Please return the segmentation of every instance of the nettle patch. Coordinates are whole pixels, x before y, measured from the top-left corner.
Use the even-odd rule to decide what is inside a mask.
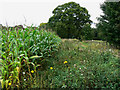
[[[43,62],[47,59],[45,58],[52,56],[57,50],[58,52],[59,45],[61,41],[61,40],[58,36],[51,32],[47,32],[46,30],[37,30],[39,29],[34,30],[31,26],[31,28],[19,29],[20,30],[15,29],[13,30],[12,28],[8,30],[2,30],[2,47],[1,60],[0,64],[2,65],[2,78],[1,85],[2,83],[2,88],[8,88],[8,89],[12,87],[14,88],[17,87],[30,87],[26,85],[30,85],[29,82],[33,82],[36,76],[36,74],[35,73],[39,66],[40,69],[44,63]],[[23,85],[25,86],[22,86]]]

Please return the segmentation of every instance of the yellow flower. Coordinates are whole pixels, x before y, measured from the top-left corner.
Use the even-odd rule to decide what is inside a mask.
[[[9,76],[10,79],[12,76]]]
[[[64,61],[64,64],[69,63],[66,61]]]
[[[54,67],[50,67],[51,71],[53,68]]]
[[[9,83],[9,87],[11,84],[12,83]]]
[[[31,72],[32,73],[34,73],[33,69]]]

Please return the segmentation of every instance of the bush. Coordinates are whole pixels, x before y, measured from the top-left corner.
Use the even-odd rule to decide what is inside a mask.
[[[53,33],[49,32],[48,32],[45,30],[41,30],[35,29],[37,30],[32,29],[32,27],[30,28],[26,28],[23,30],[24,29],[15,30],[17,29],[2,30],[2,60],[1,58],[2,64],[2,86],[3,88],[18,87],[22,84],[26,76],[27,80],[26,81],[32,80],[35,75],[32,74],[36,71],[37,66],[41,66],[40,60],[41,61],[45,58],[46,58],[50,56],[54,54],[53,53],[57,51],[59,47],[59,45],[61,41],[61,39]],[[40,63],[39,64],[39,65],[36,64]],[[24,71],[25,75],[23,73]],[[32,79],[27,79],[30,78]]]

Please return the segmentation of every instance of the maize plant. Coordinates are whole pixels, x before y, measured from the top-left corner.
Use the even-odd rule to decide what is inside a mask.
[[[2,38],[2,43],[1,47],[2,47],[1,53],[1,57],[0,62],[2,66],[1,70],[2,72],[2,81],[1,79],[2,88],[5,88],[10,89],[8,88],[23,87],[21,86],[23,82],[24,81],[29,81],[34,79],[35,77],[36,76],[32,74],[35,72],[36,72],[36,68],[41,65],[41,61],[45,58],[49,57],[49,56],[53,55],[54,52],[58,51],[59,45],[61,41],[61,39],[53,33],[45,31],[46,30],[37,30],[39,29],[34,30],[31,25],[31,28],[19,29],[20,30],[10,28],[10,29],[4,30],[3,29],[1,34]]]

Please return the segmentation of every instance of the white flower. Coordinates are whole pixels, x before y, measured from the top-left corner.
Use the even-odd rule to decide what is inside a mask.
[[[75,67],[78,65],[74,64],[74,68]]]
[[[22,73],[25,74],[25,72]]]
[[[112,51],[110,48],[109,51]]]
[[[26,79],[23,80],[26,81]]]

